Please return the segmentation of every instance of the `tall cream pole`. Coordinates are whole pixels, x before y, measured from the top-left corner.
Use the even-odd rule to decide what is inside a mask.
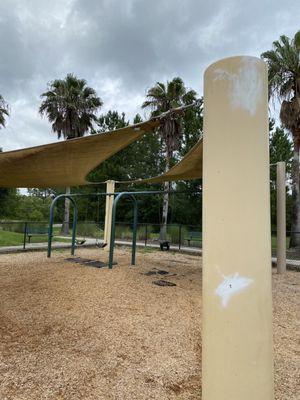
[[[285,187],[286,181],[285,177],[286,175],[285,162],[278,162],[277,165],[277,227],[277,272],[282,273],[286,272],[286,185]]]
[[[107,245],[104,249],[109,252],[111,235],[112,213],[112,210],[114,198],[114,196],[106,196],[105,220],[104,233],[104,241]],[[115,181],[111,180],[107,180],[109,181],[106,181],[106,193],[114,193],[115,191]]]
[[[271,254],[269,178],[267,70],[265,63],[255,57],[232,57],[214,63],[206,70],[204,78],[204,108],[203,201],[203,319],[202,343],[203,347],[202,363],[203,369],[203,400],[273,400],[272,312],[271,289]]]

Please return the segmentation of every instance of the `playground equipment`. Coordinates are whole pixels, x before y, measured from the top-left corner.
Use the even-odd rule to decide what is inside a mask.
[[[269,193],[268,120],[267,73],[265,62],[253,57],[231,57],[212,64],[204,74],[204,136],[182,160],[165,174],[146,180],[150,183],[203,177],[203,286],[202,373],[203,400],[273,400],[272,314],[271,293],[271,249]],[[67,186],[86,184],[86,175],[94,167],[147,132],[159,126],[161,121],[159,117],[144,123],[112,132],[19,151],[0,154],[0,168],[4,168],[6,173],[1,175],[0,185],[6,187],[34,187]],[[112,230],[107,221],[106,232],[107,241],[110,233],[110,269],[113,261],[114,226],[117,203],[122,196],[129,196],[133,201],[135,213],[137,209],[135,198],[136,192],[104,193],[98,195],[118,196],[110,203]],[[280,213],[278,224],[281,233],[278,237],[279,271],[284,272],[284,218]],[[48,256],[51,256],[51,245],[54,203],[51,205]],[[284,207],[282,179],[278,184],[279,209],[283,212]],[[73,221],[72,250],[74,254],[77,214]],[[135,240],[133,240],[132,262],[135,262]],[[283,169],[279,165],[278,174],[283,177]],[[76,208],[73,200],[75,214]]]
[[[118,203],[122,197],[128,197],[132,201],[134,208],[133,232],[132,243],[132,250],[131,265],[135,265],[136,249],[137,224],[138,220],[138,206],[137,201],[135,195],[137,193],[123,192],[117,195],[113,202],[112,208],[111,229],[110,241],[109,260],[109,268],[111,269],[113,266],[113,258],[115,239],[115,229],[116,215],[117,207]],[[140,194],[144,194],[144,192],[140,192]]]
[[[202,400],[273,400],[272,312],[271,275],[271,253],[269,175],[268,130],[268,101],[267,70],[264,62],[254,57],[232,57],[213,63],[204,73],[204,131],[203,154],[203,318],[202,341]]]
[[[63,194],[54,198],[51,204],[50,209],[50,218],[48,234],[48,238],[47,257],[50,258],[51,256],[53,231],[54,215],[54,209],[56,204],[59,199],[64,198],[68,198],[71,202],[74,208],[74,212],[72,230],[71,254],[72,255],[76,254],[75,253],[76,239],[76,234],[77,218],[78,212],[77,205],[73,197],[73,195],[69,194]]]
[[[74,208],[72,231],[71,255],[75,255],[76,241],[76,234],[78,214],[78,208],[76,203],[75,198],[81,196],[89,196],[92,194],[61,194],[54,198],[52,201],[50,208],[49,226],[48,235],[47,257],[49,258],[51,257],[52,247],[53,228],[54,220],[54,211],[56,204],[58,200],[64,198],[68,198],[71,202]],[[101,196],[106,196],[106,198],[114,197],[114,193],[94,193],[91,195],[100,197]],[[97,240],[96,243],[97,247],[100,247],[100,246]],[[101,249],[105,247],[104,245],[101,245]]]
[[[106,243],[106,248],[105,246],[106,251],[108,251],[110,247],[111,235],[112,215],[113,206],[114,198],[113,196],[107,196],[106,199],[105,216],[104,237],[104,243]],[[115,181],[111,180],[110,180],[106,182],[106,192],[109,193],[114,193],[115,191]]]
[[[108,266],[111,270],[113,266],[114,249],[115,245],[115,230],[117,206],[121,198],[128,197],[132,202],[134,207],[133,214],[133,224],[132,247],[131,265],[135,265],[136,253],[136,240],[137,234],[138,212],[138,205],[136,197],[138,195],[145,195],[164,194],[164,191],[137,191],[133,192],[123,192],[101,193],[92,193],[93,196],[106,196],[106,211],[104,232],[108,232],[104,238],[104,243],[97,247],[108,248],[109,252],[109,259]],[[48,237],[47,257],[51,258],[54,217],[54,209],[58,200],[64,198],[69,198],[74,207],[73,223],[72,228],[72,236],[71,255],[75,255],[76,241],[76,234],[78,210],[76,202],[74,198],[81,196],[90,196],[86,194],[61,194],[53,199],[50,208],[49,230]],[[107,189],[114,188],[114,181],[109,181],[107,184]]]

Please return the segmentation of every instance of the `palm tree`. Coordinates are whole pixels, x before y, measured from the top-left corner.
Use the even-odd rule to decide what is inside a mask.
[[[9,110],[8,105],[5,101],[3,97],[0,94],[0,128],[3,127],[5,127],[5,120],[8,115],[9,117]]]
[[[300,247],[300,191],[299,180],[300,176],[299,163],[300,137],[300,31],[298,31],[292,40],[283,34],[278,41],[274,41],[272,50],[262,53],[261,57],[267,62],[269,79],[269,97],[281,101],[280,118],[283,127],[289,131],[293,140],[293,146],[292,181],[292,196],[293,200],[292,213],[292,219],[290,247]]]
[[[187,90],[182,79],[176,76],[173,80],[167,82],[166,84],[158,82],[147,91],[145,102],[142,104],[142,108],[147,108],[151,110],[151,117],[157,116],[174,108],[193,103],[196,99],[196,92],[192,90]],[[158,132],[162,139],[165,149],[165,171],[169,170],[171,160],[175,151],[180,148],[183,131],[182,117],[178,116],[170,115],[158,129]],[[169,197],[170,182],[165,182],[164,187],[165,193],[163,199],[162,222],[162,227],[160,233],[160,240],[166,240],[166,233],[168,217]]]
[[[97,112],[103,104],[102,100],[98,97],[95,90],[87,85],[87,82],[83,79],[79,79],[72,74],[68,74],[65,79],[56,79],[48,84],[48,90],[41,95],[42,101],[38,112],[43,116],[47,116],[48,120],[52,123],[52,131],[57,133],[58,139],[62,137],[67,140],[84,136],[87,133],[94,132],[93,124],[97,122]],[[62,229],[62,233],[69,234],[69,201],[66,197],[65,202],[65,212],[64,221]],[[70,187],[66,187],[66,194],[70,193]]]

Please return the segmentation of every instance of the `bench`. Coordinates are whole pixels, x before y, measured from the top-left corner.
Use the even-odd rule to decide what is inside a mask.
[[[190,247],[191,240],[192,241],[197,241],[201,242],[202,240],[202,233],[198,231],[191,231],[190,233],[189,231],[188,238],[183,239],[188,241],[188,246]]]
[[[26,232],[26,236],[28,237],[28,241],[30,244],[31,240],[31,237],[35,236],[48,235],[48,227],[28,227],[27,225]]]

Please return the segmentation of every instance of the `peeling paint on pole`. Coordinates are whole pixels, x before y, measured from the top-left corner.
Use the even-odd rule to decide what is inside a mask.
[[[220,283],[215,291],[215,294],[219,296],[221,299],[221,303],[224,308],[227,307],[228,304],[231,297],[245,290],[249,285],[253,283],[253,280],[249,278],[239,276],[239,273],[234,273],[236,274],[232,275],[223,278],[225,279]]]

